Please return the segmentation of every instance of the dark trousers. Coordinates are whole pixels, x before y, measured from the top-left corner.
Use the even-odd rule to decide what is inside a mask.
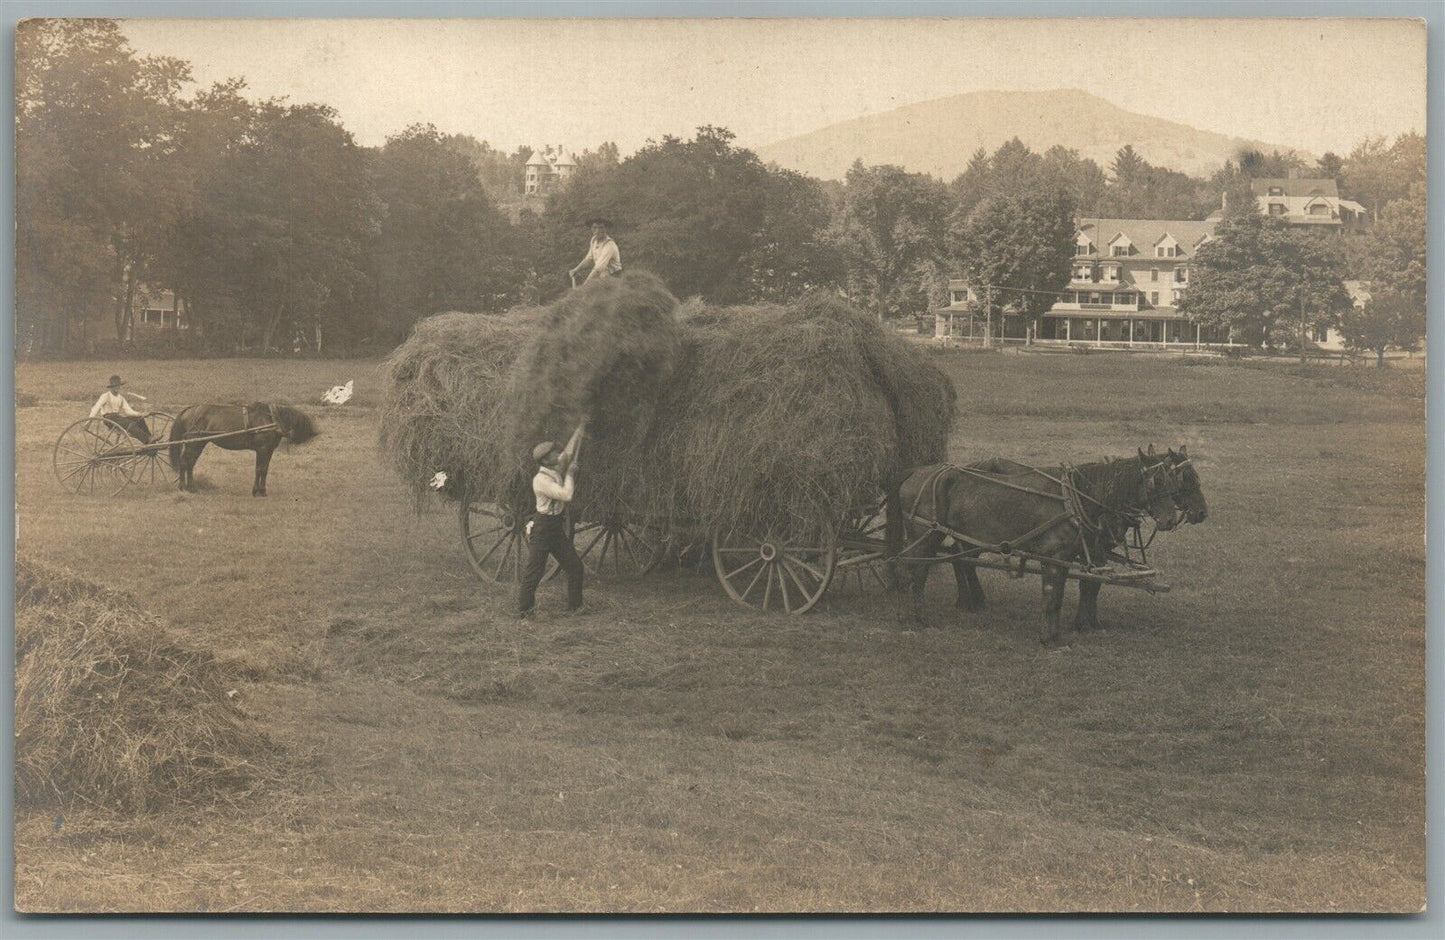
[[[529,552],[519,589],[519,612],[526,613],[535,605],[535,593],[545,573],[549,554],[557,559],[568,580],[568,607],[573,610],[583,604],[583,565],[575,550],[565,515],[537,515],[530,535]]]

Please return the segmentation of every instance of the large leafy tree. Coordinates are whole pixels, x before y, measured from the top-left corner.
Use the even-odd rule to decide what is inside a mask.
[[[1094,161],[1080,157],[1077,151],[1057,145],[1042,154],[1035,153],[1015,137],[1004,144],[991,156],[982,148],[974,154],[965,170],[950,185],[951,213],[958,218],[965,218],[985,199],[1024,190],[1061,189],[1070,195],[1080,212],[1095,214],[1103,201],[1107,185],[1105,174]]]
[[[16,35],[17,339],[20,350],[59,352],[75,339],[72,323],[89,324],[109,311],[123,317],[113,299],[124,296],[154,256],[172,206],[167,185],[174,154],[174,134],[180,88],[189,77],[188,65],[178,59],[135,56],[115,21],[94,19],[32,19],[19,24]]]
[[[1416,182],[1406,197],[1390,202],[1369,232],[1364,251],[1364,272],[1368,280],[1370,297],[1362,309],[1350,309],[1340,327],[1348,342],[1357,348],[1375,351],[1378,365],[1384,366],[1384,352],[1388,346],[1411,348],[1424,336],[1427,269],[1426,232],[1427,209],[1425,183]]]
[[[374,160],[373,180],[385,213],[373,248],[371,269],[376,279],[377,312],[384,337],[400,340],[414,320],[443,310],[497,310],[516,300],[525,274],[513,243],[511,227],[484,190],[475,162],[430,125],[415,125],[388,139]]]
[[[995,302],[1015,307],[1034,319],[1048,311],[1068,281],[1075,234],[1075,208],[1070,194],[1059,190],[1021,191],[987,199],[964,219],[955,218],[948,243],[956,266],[976,289],[996,291]]]
[[[833,236],[843,255],[850,294],[882,316],[894,316],[926,310],[931,289],[940,276],[949,209],[943,182],[925,174],[908,172],[895,165],[865,166],[858,160],[846,173],[842,204]]]
[[[586,220],[595,214],[611,218],[625,267],[642,267],[658,273],[679,296],[696,295],[725,304],[810,287],[828,271],[821,238],[829,216],[822,190],[808,180],[766,167],[753,152],[733,146],[734,135],[724,128],[704,126],[691,141],[669,136],[614,164],[606,147],[580,165],[570,184],[551,196],[541,228],[537,265],[545,294],[561,287],[561,278],[579,259],[587,244]],[[786,252],[786,256],[769,254],[768,245]]]
[[[1256,213],[1243,213],[1224,219],[1216,229],[1214,238],[1200,247],[1185,296],[1179,303],[1180,312],[1203,324],[1229,328],[1246,342],[1274,347],[1299,341],[1301,317],[1309,324],[1337,324],[1341,315],[1350,308],[1350,298],[1342,283],[1341,261],[1334,245],[1312,233],[1295,231],[1279,220]]]
[[[1383,137],[1369,138],[1361,142],[1343,162],[1341,184],[1345,194],[1366,206],[1378,220],[1390,202],[1408,197],[1413,187],[1424,182],[1426,167],[1426,143],[1423,135],[1406,132],[1389,145]]]

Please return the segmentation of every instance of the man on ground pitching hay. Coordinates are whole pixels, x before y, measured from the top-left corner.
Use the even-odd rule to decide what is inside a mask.
[[[539,467],[532,481],[537,513],[535,519],[528,523],[529,553],[519,590],[519,617],[528,617],[534,608],[536,591],[545,572],[549,554],[557,559],[567,577],[568,585],[568,610],[576,612],[583,606],[583,566],[573,546],[566,522],[566,510],[575,493],[577,458],[586,421],[577,427],[565,448],[559,454],[551,441],[538,444],[531,453]]]

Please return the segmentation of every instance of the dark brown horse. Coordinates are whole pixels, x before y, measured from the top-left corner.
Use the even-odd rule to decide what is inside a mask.
[[[177,416],[171,428],[169,454],[171,465],[178,473],[180,491],[194,490],[193,469],[208,442],[228,450],[251,450],[256,452],[255,477],[252,496],[266,496],[266,480],[271,456],[283,439],[300,445],[317,436],[319,430],[308,414],[288,405],[264,403],[245,404],[202,404],[188,407]],[[191,440],[225,435],[211,440]]]
[[[1187,454],[1157,456],[1146,454],[1071,467],[1036,469],[1009,461],[988,461],[965,468],[938,464],[913,470],[889,494],[890,545],[902,564],[911,568],[912,620],[923,623],[923,594],[931,563],[954,532],[965,537],[950,548],[958,591],[958,608],[980,611],[985,602],[974,568],[962,561],[962,554],[1015,550],[1041,557],[1043,570],[1044,644],[1057,642],[1063,591],[1070,563],[1103,564],[1145,514],[1152,517],[1160,530],[1172,529],[1183,519],[1201,522],[1207,510]],[[1097,628],[1097,582],[1081,581],[1080,606],[1074,622],[1077,630]],[[1192,474],[1192,494],[1185,478]]]

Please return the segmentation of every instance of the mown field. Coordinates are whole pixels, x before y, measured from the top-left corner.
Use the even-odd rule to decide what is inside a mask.
[[[111,368],[102,364],[20,364],[16,389],[39,403],[17,410],[17,493],[20,552],[126,589],[239,671],[238,699],[284,750],[288,772],[239,805],[136,816],[92,808],[24,813],[16,820],[16,905],[24,911],[1383,911],[1416,912],[1424,902],[1424,386],[1422,372],[1083,356],[946,353],[939,357],[961,392],[951,456],[1083,461],[1149,444],[1189,444],[1211,505],[1208,523],[1160,536],[1152,555],[1175,588],[1163,596],[1105,588],[1099,611],[1108,628],[1052,653],[1038,647],[1038,584],[985,575],[992,608],[979,616],[953,610],[951,578],[933,577],[927,630],[899,626],[895,597],[841,589],[803,618],[754,615],[731,605],[713,580],[673,570],[631,584],[589,583],[590,614],[564,618],[559,584],[545,588],[537,621],[515,621],[512,592],[476,582],[460,550],[453,511],[440,505],[420,515],[375,451],[376,362],[128,362],[120,371],[157,407],[231,397],[315,401],[325,387],[355,378],[356,402],[322,414],[323,437],[273,459],[267,500],[250,498],[251,455],[209,451],[198,466],[203,492],[137,491],[112,499],[66,495],[50,475],[50,449],[60,430],[87,410]]]

